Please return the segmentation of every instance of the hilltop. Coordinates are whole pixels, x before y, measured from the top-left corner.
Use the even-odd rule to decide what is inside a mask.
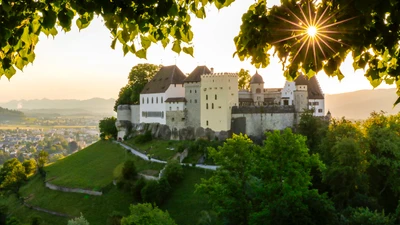
[[[82,100],[70,99],[57,100],[45,99],[23,100],[14,100],[4,103],[0,103],[0,107],[5,107],[11,109],[17,109],[24,112],[28,114],[51,114],[69,115],[78,114],[92,114],[99,115],[97,114],[113,115],[114,113],[112,110],[116,99],[91,98],[93,99]]]
[[[5,108],[0,107],[0,122],[9,121],[19,121],[23,120],[25,116],[24,113],[16,110],[12,110]]]
[[[326,111],[330,111],[333,117],[339,118],[344,116],[349,119],[365,119],[369,116],[371,112],[376,111],[384,111],[390,114],[397,114],[400,110],[400,106],[393,107],[394,102],[396,101],[398,97],[396,93],[396,89],[386,89],[364,90],[352,92],[330,95],[325,94],[326,108],[325,106]]]

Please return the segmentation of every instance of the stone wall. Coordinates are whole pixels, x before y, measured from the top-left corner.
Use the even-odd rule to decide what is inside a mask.
[[[131,120],[129,120],[133,123],[140,123],[140,105],[130,105],[131,113]]]
[[[293,107],[277,107],[264,106],[260,107],[246,107],[232,110],[232,131],[235,133],[239,133],[244,131],[248,136],[263,138],[264,132],[268,130],[282,130],[288,127],[293,127],[296,122],[296,114]]]
[[[185,127],[186,115],[184,114],[186,114],[184,110],[179,110],[181,111],[167,111],[166,114],[166,124],[171,128],[181,129]]]
[[[55,190],[64,192],[81,193],[90,195],[101,196],[102,194],[102,192],[88,190],[84,189],[74,188],[69,188],[55,185],[48,182],[46,182],[45,185],[48,188],[52,190]]]

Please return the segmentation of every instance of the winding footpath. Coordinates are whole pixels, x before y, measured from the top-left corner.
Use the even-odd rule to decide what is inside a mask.
[[[127,145],[120,142],[114,141],[113,142],[117,144],[128,150],[133,154],[143,159],[144,160],[159,163],[166,164],[167,162],[165,161],[152,158],[150,158],[146,155],[138,151]],[[219,166],[212,165],[196,164],[195,167],[200,168],[211,170],[216,170]],[[185,163],[181,163],[181,165],[186,165]]]

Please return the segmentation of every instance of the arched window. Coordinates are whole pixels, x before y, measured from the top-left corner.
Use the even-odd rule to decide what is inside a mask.
[[[259,88],[257,88],[256,91],[256,93],[261,93],[261,89]]]
[[[206,109],[208,109],[208,103],[206,103]]]
[[[212,102],[212,109],[214,109],[214,104]]]

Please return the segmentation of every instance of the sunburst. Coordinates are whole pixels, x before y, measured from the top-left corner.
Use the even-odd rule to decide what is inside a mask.
[[[336,25],[343,24],[357,17],[352,17],[350,18],[332,22],[331,19],[340,11],[337,11],[328,16],[326,16],[329,7],[325,7],[322,11],[322,7],[311,7],[310,0],[304,11],[300,3],[298,6],[300,10],[299,15],[298,15],[288,8],[286,8],[290,15],[296,20],[287,19],[280,16],[274,16],[284,22],[294,26],[294,29],[278,29],[281,31],[286,31],[291,33],[289,37],[282,38],[272,43],[273,44],[281,42],[288,41],[292,39],[296,39],[296,42],[289,47],[292,47],[300,43],[300,46],[292,58],[293,62],[301,51],[305,51],[304,55],[305,59],[309,53],[313,55],[314,59],[314,66],[317,67],[317,61],[318,54],[322,54],[326,59],[327,55],[327,51],[336,52],[332,46],[333,43],[342,45],[348,45],[341,40],[332,37],[333,34],[339,34],[344,31],[338,31],[334,29]]]

